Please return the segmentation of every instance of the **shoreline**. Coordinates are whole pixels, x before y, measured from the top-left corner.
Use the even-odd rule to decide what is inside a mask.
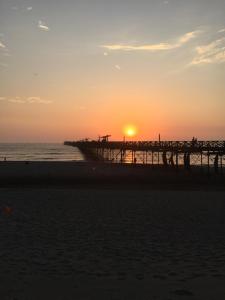
[[[144,187],[152,189],[168,188],[177,189],[225,189],[225,173],[215,173],[213,168],[208,171],[207,167],[205,168],[194,166],[188,171],[181,166],[178,168],[173,168],[155,165],[114,164],[98,162],[53,162],[31,161],[27,162],[17,161],[8,161],[4,162],[0,162],[0,187],[13,185],[18,186],[70,186],[79,187],[79,185],[100,186],[114,185],[120,189],[124,186],[137,187]]]

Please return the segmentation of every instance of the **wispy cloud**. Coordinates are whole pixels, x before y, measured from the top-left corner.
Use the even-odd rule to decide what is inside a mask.
[[[189,32],[180,37],[177,44],[177,47],[179,47],[188,42],[192,39],[194,38],[202,32],[198,30],[190,32]]]
[[[40,97],[26,97],[28,98],[22,97],[17,96],[12,98],[11,97],[9,98],[4,97],[0,97],[0,100],[5,101],[3,100],[7,101],[11,103],[18,104],[49,104],[53,103],[53,101],[47,100]]]
[[[14,98],[8,99],[8,102],[13,103],[19,104],[23,104],[27,101],[24,100],[19,98],[20,97],[16,97]]]
[[[28,97],[27,99],[27,103],[33,103],[44,104],[48,104],[52,103],[52,101],[43,99],[39,97]]]
[[[192,61],[191,64],[192,65],[212,64],[213,63],[224,63],[225,61],[225,38],[220,38],[222,39],[218,39],[208,44],[196,47],[195,52],[196,50],[197,54]]]
[[[120,71],[121,69],[120,65],[115,65],[115,68]]]
[[[9,57],[10,55],[9,51],[6,45],[1,41],[0,42],[0,53],[1,57]],[[1,61],[0,64],[1,67],[8,67],[8,64],[4,62]]]
[[[162,42],[162,43],[155,44],[135,45],[116,44],[104,45],[100,46],[108,50],[114,51],[118,50],[125,51],[148,51],[152,52],[170,50],[178,48],[182,46],[197,36],[200,32],[201,31],[197,30],[195,31],[189,32],[185,34],[179,38],[173,43]]]
[[[221,33],[225,32],[225,28],[221,29],[217,32],[219,33]]]
[[[39,28],[44,31],[49,31],[50,29],[43,21],[39,20],[38,25]]]
[[[0,48],[4,48],[5,50],[6,46],[3,44],[4,43],[0,41]]]
[[[33,8],[34,7],[30,6],[26,8],[28,10],[26,11],[31,11]]]

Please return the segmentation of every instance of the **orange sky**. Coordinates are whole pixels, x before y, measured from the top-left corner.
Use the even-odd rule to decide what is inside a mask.
[[[18,6],[12,8],[8,0],[2,0],[0,6],[0,142],[62,142],[67,139],[72,140],[88,137],[95,140],[99,135],[111,134],[114,141],[123,139],[123,127],[131,123],[139,129],[135,139],[146,140],[157,139],[160,132],[162,139],[176,140],[181,139],[191,139],[194,135],[200,139],[225,139],[225,57],[224,53],[225,41],[225,3],[217,0],[212,2],[200,0],[181,1],[168,1],[142,0],[134,2],[125,0],[117,1],[90,0],[73,2],[66,0],[57,4],[51,0],[31,2],[28,7],[26,0],[18,0]]]

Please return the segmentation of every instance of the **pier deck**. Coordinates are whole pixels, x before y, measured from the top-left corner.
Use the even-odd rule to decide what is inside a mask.
[[[91,141],[83,140],[81,141],[65,141],[64,144],[69,146],[78,147],[85,156],[87,160],[97,161],[98,160],[108,162],[117,162],[124,163],[128,162],[134,164],[141,161],[144,164],[155,164],[174,167],[178,167],[178,165],[183,165],[185,169],[190,169],[192,165],[196,164],[202,166],[204,165],[208,167],[208,171],[212,167],[214,167],[215,172],[223,172],[223,168],[225,161],[225,141],[196,141],[198,140],[187,141],[112,141],[105,140],[99,141]]]

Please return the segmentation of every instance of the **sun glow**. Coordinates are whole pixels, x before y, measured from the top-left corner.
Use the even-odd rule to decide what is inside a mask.
[[[125,136],[130,137],[134,137],[137,133],[137,129],[136,127],[132,125],[129,125],[124,127],[124,132]]]

